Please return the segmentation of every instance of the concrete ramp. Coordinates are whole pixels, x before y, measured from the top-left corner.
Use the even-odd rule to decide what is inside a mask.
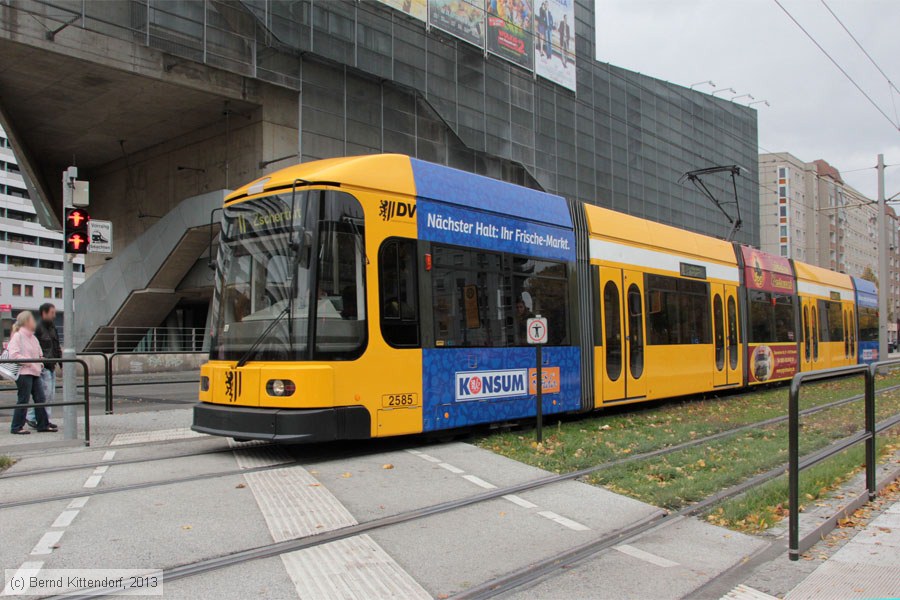
[[[112,339],[110,332],[112,327],[148,328],[159,325],[179,301],[178,287],[195,265],[209,245],[209,224],[211,211],[222,206],[228,190],[218,190],[184,200],[79,286],[75,294],[75,305],[78,316],[75,329],[76,347],[79,351],[111,351]],[[135,329],[130,329],[129,339],[134,338]]]

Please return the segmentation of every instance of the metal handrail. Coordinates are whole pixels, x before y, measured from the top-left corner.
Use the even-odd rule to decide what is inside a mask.
[[[90,388],[89,375],[90,371],[87,364],[84,360],[77,358],[72,359],[54,358],[26,359],[7,359],[5,358],[1,361],[5,364],[51,363],[56,364],[75,363],[81,365],[83,372],[84,385],[83,386],[83,400],[79,401],[66,402],[38,403],[30,403],[7,405],[0,405],[0,410],[9,410],[33,408],[39,407],[70,406],[82,405],[84,409],[85,439],[85,445],[90,447],[90,397],[89,386]]]
[[[112,404],[115,372],[113,367],[115,359],[120,356],[127,356],[131,357],[144,355],[148,356],[196,354],[204,355],[209,353],[202,351],[196,351],[192,352],[184,351],[162,351],[160,352],[115,352],[108,355],[108,374],[106,379],[107,395],[107,414],[113,414],[113,408]],[[174,380],[170,381],[160,381],[154,383],[158,384],[193,383],[194,380]],[[123,386],[132,385],[145,385],[142,383],[126,383],[118,384]],[[198,378],[197,383],[200,383]]]
[[[800,472],[860,443],[865,443],[865,469],[866,491],[849,505],[858,506],[865,500],[873,500],[877,494],[877,471],[876,438],[878,433],[899,422],[898,415],[880,424],[876,422],[875,399],[875,376],[878,369],[900,364],[900,358],[869,364],[862,364],[798,373],[791,380],[789,394],[789,426],[788,430],[789,454],[788,472],[789,486],[789,560],[798,561],[800,554],[814,544],[815,532],[801,541],[799,534],[799,480]],[[825,448],[804,457],[800,457],[800,418],[799,399],[802,383],[827,380],[861,374],[864,378],[865,421],[863,430],[836,441]]]

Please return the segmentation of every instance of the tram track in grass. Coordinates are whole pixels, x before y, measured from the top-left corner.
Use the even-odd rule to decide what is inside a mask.
[[[788,417],[779,416],[666,447],[622,458],[576,471],[542,477],[473,495],[423,507],[310,536],[271,543],[227,554],[164,569],[163,574],[167,582],[201,575],[213,571],[333,542],[456,510],[512,494],[521,493],[572,480],[628,463],[663,455],[699,445],[751,429],[784,422]],[[715,504],[733,497],[784,474],[786,465],[778,466],[719,491],[700,501],[672,512],[663,509],[601,537],[460,593],[459,598],[473,598],[492,597],[507,590],[517,588],[561,568],[565,565],[582,559],[676,519],[695,515],[705,511]],[[858,400],[863,396],[857,395],[802,410],[800,414],[806,416]],[[107,591],[98,589],[69,594],[64,598],[93,598],[104,595]],[[292,462],[258,469],[244,469],[241,473],[286,467]],[[899,384],[879,391],[899,389]]]
[[[633,462],[666,455],[725,438],[745,431],[786,422],[787,414],[746,424],[675,444],[623,457],[588,467],[526,482],[506,489],[500,496],[565,481],[577,479]],[[296,459],[276,464],[257,467],[230,469],[156,481],[149,481],[111,487],[47,496],[40,498],[23,499],[0,503],[0,510],[73,499],[79,497],[111,494],[245,474],[300,464]],[[845,398],[808,408],[800,412],[801,416],[806,416],[848,404],[862,399],[862,393]],[[237,447],[217,449],[213,451],[147,459],[125,459],[119,464],[129,464],[185,458],[207,454],[224,453],[241,449]],[[68,468],[60,468],[56,473],[88,468],[82,464]],[[879,389],[879,394],[900,389],[900,384]],[[474,495],[472,504],[494,497],[483,498]],[[116,465],[116,461],[107,461],[92,466]],[[259,445],[246,448],[278,447],[276,445]],[[0,482],[11,477],[0,475]]]

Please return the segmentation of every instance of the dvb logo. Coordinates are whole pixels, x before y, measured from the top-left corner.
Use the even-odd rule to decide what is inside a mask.
[[[384,221],[389,221],[395,218],[413,219],[415,216],[417,205],[413,202],[403,202],[391,200],[383,200],[380,202],[379,215]]]

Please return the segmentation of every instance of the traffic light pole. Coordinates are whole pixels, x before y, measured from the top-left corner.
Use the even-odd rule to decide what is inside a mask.
[[[74,291],[73,278],[73,263],[75,255],[69,253],[65,253],[63,264],[63,338],[62,359],[76,359],[75,342]],[[76,384],[75,362],[63,363],[63,401],[73,403],[64,407],[64,423],[63,430],[65,440],[77,439],[78,435],[77,416],[77,406],[75,406]],[[63,221],[65,225],[66,208],[73,207],[73,193],[77,171],[77,167],[69,167],[63,174],[62,180],[63,188]]]

